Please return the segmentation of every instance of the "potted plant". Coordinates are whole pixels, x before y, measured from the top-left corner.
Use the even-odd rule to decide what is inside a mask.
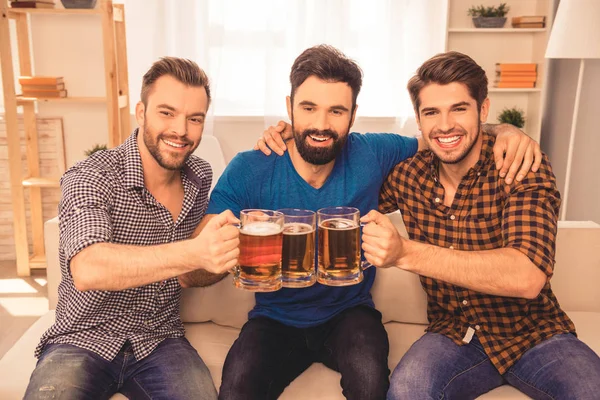
[[[89,157],[90,156],[96,152],[98,151],[107,150],[107,146],[104,144],[95,144],[92,148],[85,151],[84,154]]]
[[[510,9],[505,3],[501,3],[498,7],[491,6],[487,7],[482,5],[478,6],[472,6],[468,11],[468,15],[471,16],[475,27],[480,28],[502,28],[506,21],[506,15]]]
[[[66,9],[91,9],[95,8],[97,0],[61,0],[61,2]]]
[[[525,118],[523,114],[523,111],[517,108],[513,107],[514,108],[504,108],[501,112],[498,117],[498,121],[501,123],[507,123],[515,126],[522,129],[525,123]]]

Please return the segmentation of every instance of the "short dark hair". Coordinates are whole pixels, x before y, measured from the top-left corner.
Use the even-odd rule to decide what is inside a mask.
[[[155,81],[161,77],[167,75],[171,76],[182,83],[189,86],[205,88],[208,100],[208,105],[210,105],[211,98],[209,80],[206,74],[195,62],[188,59],[173,57],[162,57],[152,65],[143,77],[141,92],[141,101],[146,107],[149,94]]]
[[[352,111],[356,106],[356,101],[362,85],[362,71],[356,62],[350,59],[337,49],[329,45],[322,44],[307,49],[297,57],[291,69],[290,77],[292,102],[297,89],[308,77],[313,76],[327,82],[342,82],[348,84],[352,91]]]
[[[423,63],[419,68],[416,73],[409,81],[407,86],[417,117],[419,114],[420,100],[419,96],[422,89],[430,83],[434,83],[444,85],[456,82],[464,84],[467,88],[471,97],[476,100],[479,111],[483,102],[487,98],[488,92],[488,81],[485,71],[470,57],[462,53],[454,51],[438,54]]]

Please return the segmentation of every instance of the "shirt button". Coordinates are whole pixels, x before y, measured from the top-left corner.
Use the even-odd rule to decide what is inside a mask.
[[[479,326],[481,325],[476,325],[475,328],[478,332],[479,331],[481,327]]]
[[[478,171],[477,176],[481,176],[481,172],[479,172]]]
[[[438,197],[435,198],[435,203],[440,203],[441,199]]]
[[[455,247],[451,245],[450,247],[449,245],[449,249],[453,250],[454,248]]]
[[[467,304],[468,306],[468,301],[466,300],[464,300],[463,299],[462,304],[466,306]]]
[[[451,220],[455,220],[456,219],[455,215],[451,215],[450,218]]]

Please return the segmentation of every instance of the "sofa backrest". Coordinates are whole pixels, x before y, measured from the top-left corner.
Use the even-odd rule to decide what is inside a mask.
[[[214,135],[203,135],[202,139],[200,144],[193,154],[205,160],[211,165],[213,173],[213,178],[211,188],[211,192],[222,174],[226,166],[226,164],[222,149],[218,140]]]
[[[59,229],[58,216],[45,222],[44,227],[44,241],[47,266],[47,290],[49,302],[49,309],[56,309],[56,305],[58,300],[58,286],[61,279],[61,275],[58,250],[59,242]]]
[[[600,290],[597,286],[600,282],[600,225],[591,221],[560,221],[557,238],[556,261],[554,275],[551,280],[552,288],[563,310],[568,311],[581,311],[600,312]]]

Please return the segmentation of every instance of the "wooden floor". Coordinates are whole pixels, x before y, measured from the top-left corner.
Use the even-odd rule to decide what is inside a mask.
[[[0,359],[25,331],[42,315],[48,311],[48,304],[46,278],[46,270],[32,270],[32,276],[24,278],[17,277],[15,262],[0,261]]]

